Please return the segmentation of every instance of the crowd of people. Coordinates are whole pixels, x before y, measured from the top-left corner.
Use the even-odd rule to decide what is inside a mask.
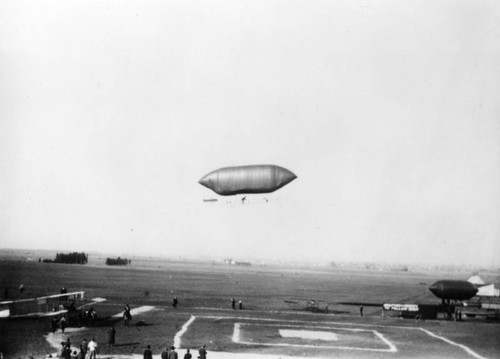
[[[96,359],[98,352],[98,345],[94,336],[89,342],[85,337],[79,345],[79,351],[71,348],[71,342],[69,338],[65,341],[61,342],[61,346],[57,354],[57,358],[62,359]],[[64,315],[59,318],[54,317],[51,322],[51,326],[52,334],[56,332],[59,327],[64,334],[68,323]],[[173,346],[163,348],[161,355],[161,359],[180,359],[175,347]],[[107,342],[108,348],[112,348],[115,344],[116,338],[116,328],[112,324],[107,331]],[[126,326],[132,320],[131,308],[129,304],[125,304],[123,312],[123,319]],[[207,352],[205,344],[197,350],[198,355],[196,359],[207,359]],[[143,354],[143,359],[152,359],[153,353],[150,345],[147,345]],[[89,318],[96,315],[93,307],[88,310],[83,312],[84,316]],[[192,359],[191,349],[186,349],[183,359]],[[172,307],[177,309],[178,303],[178,297],[172,297]],[[231,298],[232,309],[236,309],[237,301],[233,298]],[[243,303],[239,299],[238,304],[239,309],[243,309]],[[63,287],[60,293],[66,293],[66,289]]]
[[[179,355],[176,351],[175,345],[170,347],[171,348],[165,347],[161,353],[161,359],[179,359]],[[207,352],[205,344],[198,349],[198,359],[207,359]],[[150,345],[147,345],[143,355],[143,359],[152,359],[153,354]],[[183,359],[192,359],[192,355],[190,349],[186,349]]]
[[[94,336],[91,341],[87,342],[87,339],[84,338],[80,344],[79,351],[75,350],[71,348],[71,342],[69,338],[65,342],[61,342],[61,346],[57,354],[57,358],[62,359],[97,359],[98,349],[98,345]],[[64,334],[67,323],[64,315],[58,320],[55,316],[51,322],[51,329],[54,334],[59,327]],[[179,359],[179,355],[176,351],[174,346],[169,347],[171,348],[165,347],[161,354],[161,359]],[[112,348],[115,344],[116,338],[116,330],[114,325],[111,325],[107,331],[107,342],[108,348]],[[126,326],[132,320],[131,309],[128,303],[124,306],[123,319]],[[206,345],[204,345],[198,349],[198,355],[197,359],[206,359],[207,355]],[[153,353],[149,344],[147,346],[143,354],[144,359],[152,359]],[[183,359],[192,359],[192,355],[190,349],[187,349]],[[172,301],[172,307],[177,308],[178,300],[175,296]]]
[[[57,358],[62,359],[97,359],[98,349],[97,341],[93,338],[89,342],[84,338],[80,344],[80,348],[79,351],[74,350],[72,351],[70,338],[65,341],[61,342],[61,347],[57,355]],[[180,359],[175,347],[176,346],[164,347],[161,353],[161,359]],[[150,345],[147,345],[142,357],[145,359],[153,359],[153,352]],[[208,353],[204,344],[203,346],[198,349],[198,354],[197,359],[206,359]],[[187,349],[182,359],[192,359],[191,349]],[[109,333],[114,331],[114,327],[111,327],[112,331],[108,331],[108,346],[111,339],[110,338]],[[114,343],[114,334],[113,332],[112,337],[113,345]]]
[[[70,339],[69,338],[65,341],[61,342],[61,347],[57,355],[57,358],[62,359],[97,359],[97,352],[98,346],[97,342],[94,337],[89,342],[84,338],[80,344],[80,350],[78,351],[75,350],[72,352]]]

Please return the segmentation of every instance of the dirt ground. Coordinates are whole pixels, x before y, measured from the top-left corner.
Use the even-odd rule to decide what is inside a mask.
[[[46,357],[49,353],[55,353],[57,344],[69,338],[75,350],[82,339],[95,337],[99,344],[100,358],[116,358],[141,357],[146,345],[151,345],[154,354],[158,356],[163,348],[177,345],[181,359],[187,348],[192,349],[193,358],[197,358],[197,348],[206,344],[210,358],[278,358],[295,357],[318,358],[500,358],[500,324],[478,320],[455,322],[442,320],[420,321],[388,317],[382,318],[380,307],[365,307],[364,318],[359,316],[358,307],[339,305],[338,302],[405,302],[438,303],[426,289],[434,280],[441,279],[439,274],[358,271],[327,268],[306,269],[271,267],[238,267],[210,264],[176,263],[153,261],[137,266],[121,268],[100,266],[82,266],[2,261],[0,265],[0,279],[3,287],[17,288],[22,282],[26,289],[24,296],[29,298],[57,293],[63,284],[69,291],[86,291],[86,298],[105,297],[107,302],[95,304],[98,320],[70,326],[64,334],[59,330],[54,334],[50,332],[50,318],[8,320],[0,320],[0,350],[6,358]],[[120,314],[127,302],[134,312],[131,324],[125,327]],[[107,346],[107,331],[113,324],[116,329],[116,343],[112,348]],[[313,299],[317,301],[320,311],[314,314],[305,310],[307,302]],[[231,298],[242,300],[243,310],[231,309]],[[174,296],[179,299],[179,306],[173,309],[171,302]],[[329,304],[329,314],[324,313],[325,304]],[[10,298],[19,296],[13,289]]]

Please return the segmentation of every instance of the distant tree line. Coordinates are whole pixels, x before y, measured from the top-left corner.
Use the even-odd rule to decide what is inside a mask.
[[[126,265],[131,264],[131,260],[129,259],[123,258],[117,257],[119,258],[109,258],[109,256],[106,260],[106,265]]]
[[[80,253],[76,252],[66,254],[62,253],[57,253],[56,256],[54,260],[44,259],[43,262],[46,263],[55,263],[76,264],[87,264],[88,262],[88,254],[87,254],[83,252]]]

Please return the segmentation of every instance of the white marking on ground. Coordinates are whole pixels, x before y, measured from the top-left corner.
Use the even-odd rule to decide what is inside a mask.
[[[377,348],[370,348],[347,346],[339,346],[311,344],[274,343],[258,342],[252,341],[250,342],[241,340],[241,333],[238,333],[238,337],[233,334],[233,341],[238,344],[251,345],[286,347],[311,348],[316,348],[320,347],[323,348],[338,349],[360,351],[387,352],[393,352],[397,351],[396,347],[390,342],[374,330],[368,329],[349,328],[333,327],[307,326],[284,324],[258,324],[260,327],[264,326],[273,327],[287,327],[319,329],[342,330],[352,332],[366,332],[374,334],[376,336],[389,346],[389,349]],[[257,324],[241,323],[236,323],[239,324],[238,329],[240,332],[241,326],[248,325],[257,325]],[[238,341],[234,341],[235,338]]]
[[[143,306],[135,308],[134,308],[130,310],[130,312],[132,316],[156,309],[156,307],[152,306]],[[123,315],[123,311],[119,313],[114,315],[113,317],[116,318],[121,318]]]
[[[396,352],[398,351],[395,345],[387,339],[380,333],[379,332],[374,330],[373,333],[389,346],[389,352]]]
[[[448,344],[459,347],[476,359],[486,359],[466,346],[452,341],[444,337],[437,335],[432,332],[422,328],[401,326],[358,323],[346,322],[337,322],[332,321],[321,323],[325,325],[341,325],[365,327],[375,327],[394,328],[408,330],[418,330],[443,341]],[[241,353],[221,352],[211,352],[219,359],[275,359],[278,357],[281,359],[298,359],[298,357],[272,354]],[[197,318],[202,318],[220,320],[236,320],[282,322],[297,323],[310,323],[309,321],[299,320],[289,320],[266,318],[259,318],[239,316],[200,316],[196,317],[192,316],[184,325],[187,331],[188,326]],[[397,348],[380,333],[374,330],[359,329],[353,328],[337,328],[325,327],[328,329],[340,329],[354,331],[368,331],[372,332],[391,348],[382,350],[363,348],[344,347],[338,346],[332,348],[392,352],[397,352]],[[66,328],[66,334],[59,332],[54,334],[50,333],[45,337],[54,349],[59,349],[62,341],[67,339],[63,336],[68,333],[75,333],[79,331],[88,330],[87,328]],[[123,355],[118,354],[114,355],[106,355],[105,358],[122,359],[140,359],[144,356],[140,354]],[[238,343],[240,340],[240,323],[234,323],[233,342]],[[143,306],[131,311],[134,315],[157,308],[152,306]],[[177,347],[180,347],[180,338],[186,332],[181,331],[175,336],[179,338],[178,344],[173,344]],[[122,312],[113,317],[120,317],[124,314]],[[154,359],[161,357],[159,355],[153,355]],[[270,326],[280,326],[277,324],[267,324]],[[182,357],[181,350],[178,350],[179,356]],[[322,359],[320,358],[308,357],[308,359]],[[80,349],[72,347],[72,351]],[[194,356],[197,350],[192,350]],[[248,343],[254,345],[259,343]],[[292,325],[286,325],[285,326],[292,327]],[[319,329],[321,327],[311,327]],[[261,344],[265,346],[270,344]],[[309,346],[316,348],[318,346]],[[299,327],[305,328],[303,325]]]
[[[332,341],[338,341],[338,337],[335,333],[323,331],[299,330],[283,329],[279,329],[279,333],[282,337],[287,338],[311,339],[315,340]]]
[[[303,325],[285,324],[282,323],[278,324],[259,324],[263,326],[274,327],[285,327],[298,328],[305,329],[303,328],[314,329],[332,329],[348,331],[355,332],[372,332],[375,331],[371,329],[357,328],[348,328],[340,327],[339,325],[343,323],[338,323],[332,324],[333,326],[308,325]],[[255,325],[257,324],[243,323],[243,325]],[[285,321],[279,321],[282,322],[287,322]],[[325,323],[320,323],[323,324],[327,324]]]
[[[91,301],[95,303],[102,303],[106,301],[106,298],[98,297],[94,298],[92,298]]]
[[[189,326],[196,318],[195,316],[191,316],[189,320],[185,323],[184,324],[179,332],[178,331],[174,337],[174,345],[176,348],[180,348],[181,344],[181,338],[184,333],[187,332]]]
[[[446,338],[437,335],[425,329],[418,327],[412,327],[389,325],[343,322],[338,322],[330,321],[328,322],[322,322],[322,324],[342,325],[364,327],[378,327],[407,330],[417,330],[422,331],[429,335],[439,339],[451,345],[459,347],[473,357],[480,359],[486,359],[468,347],[462,344],[456,343]],[[199,318],[216,319],[220,320],[225,319],[233,319],[251,321],[261,321],[280,322],[303,323],[308,323],[308,321],[298,320],[286,320],[267,318],[258,318],[234,316],[199,316]],[[388,345],[391,349],[390,351],[396,352],[397,348],[381,334],[375,331],[374,331],[376,335]]]
[[[222,352],[216,351],[218,352],[212,352],[208,350],[208,354],[207,357],[210,358],[210,357],[220,359],[302,359],[305,357],[299,356],[289,356],[278,354],[268,354],[246,353],[240,353]],[[307,357],[307,359],[324,359],[326,358],[314,357]],[[196,352],[192,351],[193,357],[198,356]],[[180,354],[179,357],[183,357]]]
[[[235,323],[234,326],[232,340],[234,343],[238,343],[240,340],[240,325],[239,323]]]
[[[281,319],[266,318],[252,317],[228,316],[198,316],[198,318],[215,319],[219,320],[228,319],[232,319],[252,321],[264,321],[279,322],[302,323],[311,323],[311,321],[303,320]],[[372,324],[360,323],[348,322],[328,321],[322,322],[320,323],[324,324],[339,325],[353,326],[364,327],[378,327],[408,330],[421,330],[417,327],[411,327],[390,325]],[[358,330],[363,330],[362,328]]]
[[[277,343],[273,343],[251,342],[239,342],[239,344],[254,345],[262,346],[285,347],[308,348],[312,348],[316,349],[319,348],[334,349],[351,350],[356,351],[377,352],[393,352],[389,349],[365,348],[348,346],[323,346],[304,344],[297,344]]]
[[[454,342],[444,337],[438,335],[428,330],[421,328],[418,329],[433,337],[434,337],[443,341],[451,345],[456,346],[462,349],[470,355],[478,359],[485,359],[487,358],[483,357],[475,352],[465,345]]]

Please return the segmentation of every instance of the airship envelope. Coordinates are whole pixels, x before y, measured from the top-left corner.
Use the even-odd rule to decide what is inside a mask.
[[[219,195],[231,195],[249,193],[267,193],[275,191],[294,180],[297,176],[287,169],[274,165],[250,165],[248,166],[238,166],[221,168],[209,173],[202,178],[199,183],[204,186],[211,189]]]

